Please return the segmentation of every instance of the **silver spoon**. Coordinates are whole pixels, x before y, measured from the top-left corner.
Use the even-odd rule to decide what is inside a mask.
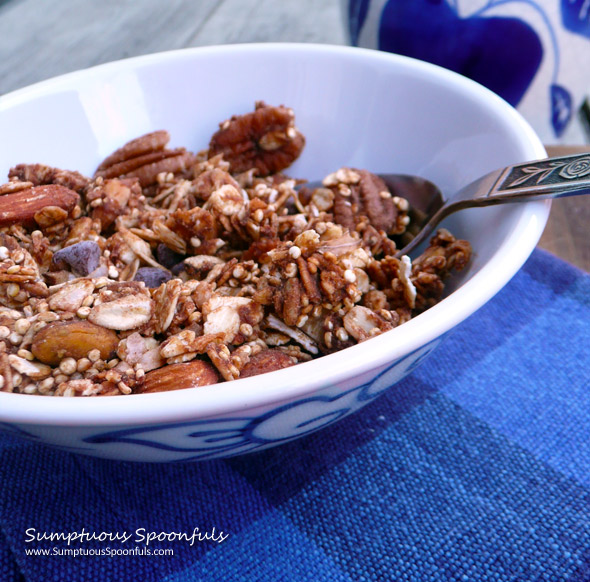
[[[379,174],[393,194],[407,199],[413,212],[412,222],[417,233],[414,238],[396,253],[396,257],[408,254],[423,242],[443,219],[461,209],[507,203],[590,194],[590,151],[582,154],[554,157],[512,165],[492,172],[472,182],[445,200],[437,186],[425,179],[399,174]]]
[[[422,180],[421,192],[408,192],[410,207],[416,204],[417,214],[423,213],[419,231],[413,239],[395,254],[399,257],[409,253],[424,241],[444,218],[461,209],[507,203],[590,194],[590,151],[582,154],[549,158],[512,165],[489,173],[467,185],[445,200],[435,185]],[[381,176],[389,187],[394,186],[397,181],[394,175]]]

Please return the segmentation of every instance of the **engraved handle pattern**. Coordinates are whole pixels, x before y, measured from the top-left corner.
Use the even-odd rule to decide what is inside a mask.
[[[503,172],[492,191],[491,195],[513,194],[526,190],[531,194],[544,192],[551,193],[578,186],[582,187],[590,185],[590,153],[572,155],[525,163],[509,167]]]
[[[430,235],[443,218],[459,210],[472,207],[480,207],[509,202],[519,202],[531,200],[590,194],[590,152],[586,153],[538,160],[510,166],[490,173],[464,187],[444,203],[430,218],[415,238],[405,247],[396,253],[397,257],[410,252]]]

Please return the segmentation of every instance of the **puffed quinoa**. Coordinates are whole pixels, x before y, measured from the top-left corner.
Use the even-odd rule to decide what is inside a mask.
[[[470,244],[440,229],[420,258],[393,257],[403,235],[411,226],[409,201],[389,190],[379,177],[364,169],[343,167],[327,175],[320,188],[310,188],[283,173],[300,154],[305,144],[291,109],[258,102],[253,112],[236,115],[221,123],[206,149],[198,153],[168,147],[169,133],[162,129],[129,141],[101,162],[93,177],[40,164],[20,164],[11,169],[0,191],[0,243],[0,391],[70,397],[144,393],[229,381],[287,367],[340,350],[390,330],[439,301],[449,272],[464,268],[471,256]]]
[[[72,375],[76,371],[77,367],[76,360],[70,357],[62,359],[59,365],[59,370],[67,376]]]

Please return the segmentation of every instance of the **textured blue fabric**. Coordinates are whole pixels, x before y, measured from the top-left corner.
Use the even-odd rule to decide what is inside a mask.
[[[590,578],[590,277],[546,253],[537,251],[504,290],[451,334],[424,365],[358,413],[319,432],[277,448],[232,459],[172,465],[115,463],[52,450],[5,435],[0,436],[0,581],[154,580],[171,582],[198,581],[347,581],[583,582]],[[133,535],[130,541],[26,542],[32,527],[37,532],[106,532]],[[175,555],[63,555],[63,549],[101,551],[146,548],[172,550]],[[148,532],[185,533],[185,539],[144,542]],[[35,556],[25,554],[28,549],[47,549],[59,555]],[[210,539],[187,541],[197,528]]]

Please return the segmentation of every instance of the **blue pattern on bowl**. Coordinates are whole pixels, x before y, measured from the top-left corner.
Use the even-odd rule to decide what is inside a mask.
[[[354,412],[378,397],[394,384],[413,371],[436,347],[443,338],[439,338],[388,365],[369,380],[344,390],[341,386],[329,386],[314,395],[279,405],[262,414],[215,418],[142,426],[91,433],[67,444],[57,438],[53,439],[52,431],[35,432],[35,427],[23,427],[10,423],[0,423],[0,430],[25,439],[45,443],[64,450],[101,456],[101,449],[106,457],[113,446],[124,448],[128,458],[142,458],[141,449],[157,450],[160,460],[177,461],[200,460],[232,456],[277,445],[309,434],[327,426]]]

